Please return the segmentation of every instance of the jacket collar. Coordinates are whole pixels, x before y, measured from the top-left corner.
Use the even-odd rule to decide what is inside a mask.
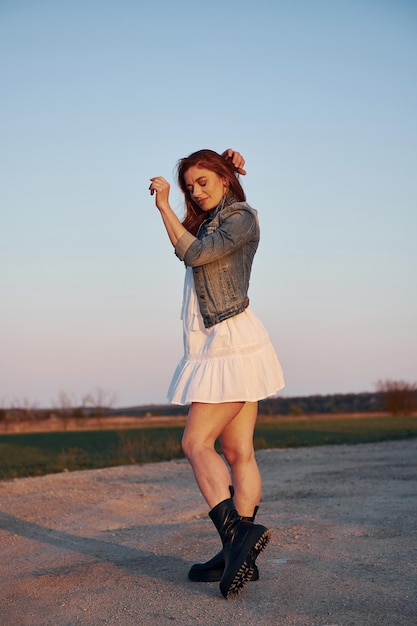
[[[222,198],[220,202],[214,210],[210,215],[211,216],[207,219],[211,219],[214,217],[222,210],[226,207],[236,202],[237,202],[237,200],[235,196],[229,191],[222,197]]]

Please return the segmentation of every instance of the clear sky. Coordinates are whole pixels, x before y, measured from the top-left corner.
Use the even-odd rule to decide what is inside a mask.
[[[174,255],[148,189],[150,176],[163,175],[173,183],[176,161],[194,150],[235,148],[245,155],[248,174],[242,179],[250,204],[259,211],[262,235],[250,286],[251,305],[267,327],[286,373],[285,396],[372,391],[378,378],[417,380],[417,158],[417,4],[412,0],[233,0],[140,2],[136,0],[0,0],[0,404],[52,405],[63,389],[76,400],[100,388],[118,406],[164,402],[171,375],[182,354],[181,302],[184,267]],[[172,204],[182,217],[181,195],[173,188]]]

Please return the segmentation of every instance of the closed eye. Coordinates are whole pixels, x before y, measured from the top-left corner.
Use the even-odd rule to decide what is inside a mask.
[[[205,187],[207,183],[207,181],[206,179],[200,180],[200,179],[196,181],[199,187]],[[187,189],[192,195],[194,192],[194,186],[192,185],[188,185],[187,188]]]

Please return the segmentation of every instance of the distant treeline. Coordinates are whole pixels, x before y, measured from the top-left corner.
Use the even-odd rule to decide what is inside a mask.
[[[265,414],[298,415],[344,413],[361,413],[380,412],[385,411],[385,401],[383,395],[379,393],[364,392],[360,393],[317,395],[303,397],[281,398],[283,397],[262,400],[259,404],[259,412]]]
[[[382,412],[386,410],[384,396],[380,393],[365,392],[361,393],[318,395],[286,398],[282,397],[270,398],[259,401],[259,413],[265,415],[287,415],[336,414]],[[112,409],[107,413],[113,415],[134,416],[142,417],[149,416],[185,416],[188,412],[188,406],[168,405],[148,405],[142,406]]]
[[[259,414],[266,416],[299,416],[308,415],[386,413],[392,415],[406,415],[417,414],[417,383],[410,383],[403,381],[380,381],[375,392],[317,395],[294,397],[274,397],[259,401]],[[115,408],[109,403],[105,404],[101,402],[107,398],[102,394],[93,402],[88,395],[81,406],[71,402],[68,394],[61,393],[59,406],[48,409],[35,408],[28,405],[0,408],[0,422],[7,423],[31,421],[45,419],[67,419],[91,417],[102,418],[113,416],[153,417],[166,416],[171,417],[187,415],[189,407],[167,404],[157,404]]]

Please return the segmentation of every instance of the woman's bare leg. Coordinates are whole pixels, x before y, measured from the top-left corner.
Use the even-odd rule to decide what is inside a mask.
[[[230,497],[229,487],[232,483],[229,470],[222,457],[215,451],[214,446],[216,439],[220,437],[241,411],[244,403],[240,402],[212,404],[200,403],[195,402],[191,405],[182,441],[183,450],[192,467],[198,486],[210,509],[214,508],[218,503]]]
[[[249,517],[253,515],[255,506],[259,505],[262,489],[262,481],[255,457],[253,445],[253,437],[258,411],[258,402],[246,402],[241,410],[223,431],[220,438],[224,455],[231,468],[233,485],[235,490],[234,502],[240,515]]]

